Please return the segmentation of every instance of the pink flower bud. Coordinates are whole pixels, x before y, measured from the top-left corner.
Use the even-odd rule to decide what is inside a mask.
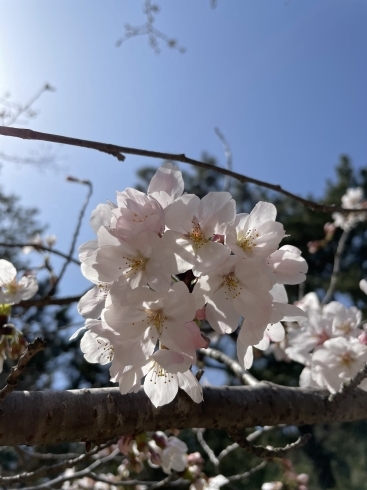
[[[205,306],[202,308],[197,310],[195,316],[196,319],[199,320],[205,320],[206,318],[206,308]]]
[[[363,331],[358,337],[359,342],[364,345],[367,345],[367,332],[365,331]]]

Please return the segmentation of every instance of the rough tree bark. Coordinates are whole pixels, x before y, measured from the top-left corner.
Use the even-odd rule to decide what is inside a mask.
[[[170,428],[220,428],[233,432],[247,427],[284,424],[299,425],[336,421],[354,421],[367,418],[367,393],[357,389],[336,404],[328,402],[329,393],[324,391],[284,387],[267,383],[260,383],[256,386],[234,387],[204,387],[204,403],[196,404],[181,389],[174,402],[156,409],[142,390],[135,394],[121,395],[118,388],[105,388],[88,390],[28,392],[14,391],[2,402],[0,410],[0,445],[42,444],[66,441],[84,441],[101,442],[125,434]]]

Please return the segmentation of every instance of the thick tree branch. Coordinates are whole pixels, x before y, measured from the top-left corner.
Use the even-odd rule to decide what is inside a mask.
[[[366,212],[362,209],[347,209],[334,205],[320,204],[310,200],[305,199],[284,189],[279,185],[273,184],[246,176],[242,174],[220,167],[196,160],[188,157],[184,154],[176,154],[139,149],[85,140],[46,133],[38,132],[27,129],[11,128],[0,126],[0,135],[14,137],[31,140],[38,140],[92,149],[114,156],[120,161],[126,160],[124,154],[128,154],[140,156],[180,162],[190,164],[197,167],[218,172],[219,173],[234,178],[242,183],[251,183],[274,191],[282,194],[302,204],[306,207],[316,211],[328,213],[337,211],[343,214],[348,214],[351,212]]]
[[[249,387],[204,387],[204,403],[196,404],[181,389],[175,400],[167,405],[155,409],[143,391],[133,394],[121,395],[118,388],[106,388],[57,392],[48,391],[40,392],[13,392],[2,402],[0,414],[0,445],[43,444],[65,441],[91,441],[99,443],[124,434],[139,433],[151,430],[164,430],[168,427],[183,428],[220,428],[232,432],[259,425],[301,425],[337,421],[347,422],[367,418],[367,392],[356,389],[331,409],[327,400],[329,393],[325,391],[284,387],[267,383],[262,383]]]

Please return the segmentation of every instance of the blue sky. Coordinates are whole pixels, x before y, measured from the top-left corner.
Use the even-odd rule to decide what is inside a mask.
[[[204,149],[224,164],[223,148],[212,128],[218,126],[231,144],[235,170],[256,178],[280,184],[293,192],[320,196],[341,152],[350,155],[357,168],[366,165],[367,73],[367,2],[363,0],[218,0],[217,9],[211,9],[209,0],[157,0],[161,7],[156,26],[176,38],[187,49],[185,54],[164,48],[158,56],[152,51],[144,37],[133,39],[116,49],[115,42],[123,34],[126,21],[133,25],[143,23],[142,1],[34,0],[0,1],[0,95],[9,90],[17,100],[26,101],[46,81],[56,87],[56,93],[46,93],[34,106],[41,114],[28,126],[36,130],[159,151],[182,152],[197,159]],[[93,181],[95,190],[87,215],[100,201],[114,200],[115,192],[135,183],[134,173],[141,166],[160,162],[129,156],[123,164],[110,157],[88,150],[54,146],[60,167],[40,172],[34,169],[4,163],[0,176],[3,188],[21,196],[23,204],[40,207],[42,219],[59,238],[57,248],[67,252],[85,190],[64,180],[68,174]],[[27,156],[31,150],[44,149],[44,145],[0,137],[0,151]],[[62,291],[73,295],[88,287],[76,267],[71,266]],[[78,243],[94,238],[86,220]]]

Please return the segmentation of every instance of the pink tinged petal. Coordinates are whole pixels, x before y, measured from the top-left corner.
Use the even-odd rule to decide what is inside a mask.
[[[98,318],[101,314],[102,310],[105,305],[105,300],[107,296],[109,289],[109,285],[99,284],[101,285],[96,286],[83,295],[78,304],[78,310],[79,314],[86,318]]]
[[[275,284],[271,290],[270,289],[270,293],[272,296],[274,301],[280,303],[288,303],[288,296],[285,288],[284,285],[280,284]]]
[[[258,228],[260,225],[269,221],[275,221],[277,213],[276,207],[271,203],[259,201],[249,215],[248,224],[248,229]]]
[[[177,373],[179,387],[185,391],[195,403],[200,403],[203,401],[203,397],[202,388],[198,381],[192,372],[189,370],[183,373]]]
[[[210,339],[203,334],[198,326],[195,321],[191,321],[186,323],[185,326],[189,331],[192,337],[194,344],[194,348],[196,349],[209,347]]]
[[[166,317],[173,320],[182,325],[183,324],[194,319],[196,310],[196,305],[193,297],[190,293],[186,285],[181,281],[174,284],[167,294],[167,302],[164,308],[164,313]]]
[[[146,331],[145,334],[139,338],[135,339],[131,339],[120,343],[120,342],[113,343],[114,347],[115,357],[119,359],[121,363],[126,366],[131,365],[141,365],[146,363],[149,357],[153,354],[156,344],[156,338],[151,339]]]
[[[146,376],[144,383],[144,390],[147,395],[155,407],[161,406],[169,403],[176,397],[178,390],[178,380],[176,375],[167,372],[156,363],[155,363],[152,369]]]
[[[299,381],[299,384],[301,388],[316,388],[320,386],[315,382],[315,381],[312,376],[311,368],[305,367],[301,373]]]
[[[282,303],[273,302],[273,308],[272,313],[270,318],[270,322],[273,323],[280,321],[297,322],[301,322],[307,319],[307,315],[304,311],[297,307],[293,305]]]
[[[367,281],[366,279],[362,279],[359,284],[361,290],[366,294],[367,294]]]
[[[255,325],[265,328],[268,323],[270,323],[270,319],[272,311],[272,299],[270,294],[266,292],[256,291],[243,291],[238,296],[233,299],[233,303],[234,307],[238,313]]]
[[[89,258],[97,251],[98,247],[98,241],[96,240],[92,240],[82,244],[79,248],[79,258],[81,262],[85,261]]]
[[[107,364],[112,361],[113,357],[113,348],[109,341],[98,336],[94,334],[87,330],[81,340],[80,346],[86,360],[91,363],[99,363],[103,365]]]
[[[86,327],[84,326],[82,327],[80,327],[69,339],[69,341],[75,340],[79,335],[80,333],[86,329]]]
[[[265,351],[269,347],[270,343],[270,339],[266,331],[265,331],[264,335],[261,341],[253,347],[256,347],[257,349]]]
[[[182,174],[177,165],[171,162],[166,162],[160,167],[159,167],[155,174],[152,178],[149,185],[148,190],[148,194],[163,191],[167,193],[171,197],[171,201],[175,200],[183,194],[184,188],[184,182],[182,176]]]
[[[263,338],[266,327],[262,327],[255,324],[251,323],[251,321],[245,319],[242,324],[241,329],[238,336],[238,342],[242,344],[246,348],[251,345],[255,345],[259,343]]]
[[[197,275],[203,274],[207,274],[212,271],[224,264],[227,259],[230,255],[230,250],[228,247],[217,242],[209,241],[201,246],[196,252],[196,261],[193,268],[193,273]]]
[[[206,319],[205,306],[203,306],[203,307],[197,310],[195,314],[195,318],[200,321],[204,320]]]
[[[291,252],[283,248],[276,251],[268,257],[268,263],[276,276],[278,283],[289,284],[298,284],[304,281],[306,277],[305,275],[308,269],[308,266],[305,260],[297,253]]]
[[[190,195],[186,194],[186,195],[180,197],[167,208],[165,215],[165,224],[169,229],[186,235],[191,233],[193,226],[193,222],[192,224],[193,217],[197,210],[200,200],[196,195]]]
[[[207,320],[213,329],[220,334],[231,333],[235,331],[238,327],[240,314],[235,309],[233,306],[233,301],[225,295],[224,291],[223,289],[216,292],[206,305],[206,314]]]
[[[270,339],[274,342],[281,342],[285,337],[285,331],[283,325],[279,322],[271,324],[266,328],[266,332]]]
[[[250,346],[249,346],[238,341],[237,344],[237,354],[239,362],[242,367],[246,369],[250,369],[253,363],[253,349],[252,345]]]
[[[97,235],[98,239],[98,247],[109,246],[116,246],[120,244],[120,240],[111,234],[110,229],[106,228],[105,226],[101,226],[98,231]]]
[[[184,355],[178,352],[168,349],[160,349],[150,357],[154,360],[164,369],[168,372],[174,374],[178,372],[184,372],[190,367],[191,363]]]
[[[201,199],[198,209],[197,217],[204,235],[209,238],[214,234],[223,234],[224,229],[222,223],[229,224],[233,223],[235,216],[235,203],[230,193],[226,192],[210,192]]]
[[[90,220],[90,224],[94,232],[97,233],[100,227],[104,226],[108,227],[111,221],[112,217],[112,211],[110,206],[106,204],[99,204],[96,209],[92,210],[92,215]]]
[[[17,273],[16,269],[13,264],[8,261],[4,259],[0,259],[0,286],[2,287],[12,282],[15,278]]]
[[[196,349],[194,339],[189,329],[186,327],[187,323],[181,324],[174,323],[170,325],[169,324],[167,328],[163,328],[159,336],[161,343],[166,347],[174,351],[182,353],[185,357],[187,364],[186,370],[192,363],[193,365],[196,361]]]

